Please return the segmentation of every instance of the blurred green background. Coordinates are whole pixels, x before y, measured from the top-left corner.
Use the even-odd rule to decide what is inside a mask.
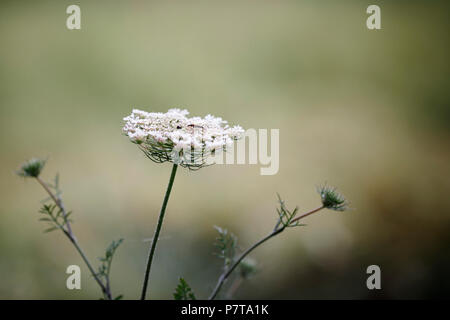
[[[102,254],[111,239],[126,238],[114,261],[112,271],[113,291],[133,300],[139,297],[147,251],[167,183],[171,165],[151,163],[121,132],[122,119],[135,107],[150,111],[165,111],[171,107],[185,107],[195,116],[211,113],[247,128],[280,128],[280,170],[275,176],[260,176],[259,165],[219,165],[192,172],[179,169],[151,276],[150,298],[171,298],[179,276],[185,277],[200,299],[208,296],[220,272],[221,262],[213,253],[214,224],[227,228],[236,234],[244,249],[271,230],[276,219],[276,192],[280,193],[289,206],[307,210],[320,204],[314,188],[325,181],[336,186],[351,202],[352,210],[344,213],[325,211],[306,219],[307,227],[288,230],[253,253],[261,268],[256,276],[242,284],[234,298],[262,299],[359,298],[449,298],[450,238],[450,161],[449,136],[450,130],[449,4],[441,1],[132,1],[2,1],[0,7],[0,146],[1,150],[0,299],[97,299],[101,294],[70,242],[60,233],[42,234],[45,226],[38,222],[39,201],[47,195],[35,182],[17,177],[14,172],[24,160],[36,156],[49,159],[42,177],[49,181],[59,171],[66,207],[73,209],[74,230],[91,261]],[[374,292],[366,289],[366,268],[373,263],[382,267],[382,290]],[[67,291],[65,269],[72,263],[82,267],[82,290]],[[381,6],[382,30],[373,31],[366,29],[366,7],[372,3]],[[66,7],[73,3],[81,6],[82,30],[66,30]]]

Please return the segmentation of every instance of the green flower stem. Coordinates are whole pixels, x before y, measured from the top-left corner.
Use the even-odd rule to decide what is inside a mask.
[[[79,253],[94,278],[100,287],[105,297],[110,300],[112,299],[111,291],[108,286],[108,289],[99,278],[80,246],[77,241],[74,235],[70,226],[70,222],[66,218],[67,214],[61,199],[54,194],[53,193],[42,179],[36,176],[36,179],[40,185],[41,185],[61,211],[64,217],[67,230],[63,229],[62,230],[75,247]]]
[[[142,291],[141,296],[141,300],[145,300],[151,267],[152,262],[157,243],[161,229],[167,205],[171,191],[174,181],[178,165],[173,163],[173,165],[170,178],[161,209],[157,225],[155,231],[148,257]]]
[[[246,256],[263,243],[279,234],[285,230],[287,226],[283,225],[280,228],[281,218],[276,224],[272,232],[257,242],[240,255],[238,259],[234,261],[234,263],[221,274],[215,287],[208,300],[214,300],[224,283],[231,274],[239,264]],[[305,213],[299,216],[295,219],[291,221],[291,224],[301,219],[314,213],[319,211],[325,207],[322,206],[315,209]]]

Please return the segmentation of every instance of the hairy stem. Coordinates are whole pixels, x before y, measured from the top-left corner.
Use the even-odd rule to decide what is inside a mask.
[[[70,223],[66,218],[67,215],[62,200],[58,197],[49,189],[47,185],[43,180],[38,177],[35,178],[39,183],[49,195],[51,198],[61,211],[64,217],[65,221],[65,225],[67,226],[67,230],[62,229],[64,233],[73,244],[87,266],[92,275],[100,287],[103,293],[106,298],[111,300],[112,296],[109,288],[105,287],[105,286],[96,273],[77,241],[73,233],[71,228]]]
[[[219,292],[224,283],[231,274],[243,259],[250,253],[259,246],[268,240],[283,232],[286,228],[285,224],[280,227],[281,222],[281,218],[276,224],[272,232],[254,244],[239,256],[229,268],[225,269],[223,273],[221,274],[215,287],[213,291],[209,297],[209,300],[214,300]],[[314,213],[319,211],[325,207],[322,206],[315,209],[305,213],[292,220],[290,224],[299,220]]]
[[[171,191],[174,181],[178,165],[174,163],[171,173],[168,185],[163,202],[160,213],[157,225],[155,230],[150,249],[147,262],[143,285],[141,296],[141,300],[145,300],[151,267],[152,262],[157,243],[161,229],[167,205],[170,195]]]

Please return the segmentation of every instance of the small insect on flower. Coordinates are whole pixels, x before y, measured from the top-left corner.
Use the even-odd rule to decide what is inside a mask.
[[[204,129],[204,127],[199,125],[192,124],[188,124],[187,126],[193,128],[199,128]]]
[[[187,127],[192,129],[192,133],[194,133],[194,129],[197,128],[202,129],[203,131],[204,127],[199,125],[193,124],[188,124]],[[178,125],[176,128],[179,130],[182,129],[182,126]]]
[[[190,130],[192,134],[196,133],[196,129],[201,129],[202,134],[203,134],[204,128],[203,126],[199,125],[192,124],[188,124],[187,127],[191,129],[192,130]]]

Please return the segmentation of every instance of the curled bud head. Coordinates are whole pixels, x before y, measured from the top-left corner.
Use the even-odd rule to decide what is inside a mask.
[[[28,177],[32,177],[37,178],[40,174],[45,165],[46,160],[42,160],[37,158],[32,158],[24,163],[17,172],[18,176]]]
[[[257,263],[254,259],[247,257],[242,260],[239,265],[239,271],[242,278],[246,279],[250,277],[256,273],[257,271]]]
[[[336,191],[336,188],[325,185],[318,187],[318,193],[320,194],[323,207],[329,209],[339,211],[345,211],[348,207],[348,203],[346,199],[341,194]]]

